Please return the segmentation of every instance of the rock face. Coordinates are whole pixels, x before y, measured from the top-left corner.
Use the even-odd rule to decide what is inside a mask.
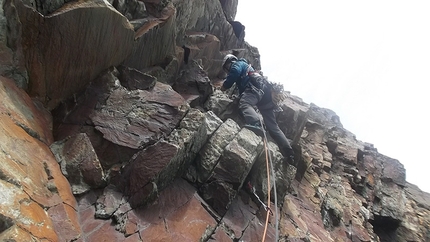
[[[109,67],[120,64],[132,51],[134,32],[131,25],[125,17],[104,1],[70,2],[49,15],[42,15],[30,6],[19,0],[9,3],[14,5],[18,14],[22,32],[22,38],[24,58],[29,75],[29,94],[38,98],[51,110],[67,97],[81,90],[102,71]]]
[[[49,148],[49,144],[53,141],[52,135],[49,131],[51,122],[43,108],[36,106],[25,92],[18,89],[11,80],[1,77],[0,96],[2,100],[0,124],[1,140],[1,152],[0,209],[1,229],[0,240],[5,241],[17,240],[22,241],[44,240],[54,241],[65,240],[70,241],[81,237],[81,228],[78,221],[76,200],[71,191],[69,183],[63,175],[55,158]]]
[[[294,167],[285,162],[276,145],[269,136],[267,140],[242,127],[243,123],[237,109],[237,94],[232,90],[224,93],[217,89],[225,75],[220,68],[225,53],[233,53],[250,61],[254,67],[259,68],[259,51],[245,42],[245,26],[235,20],[237,1],[172,0],[116,1],[38,1],[0,0],[0,138],[0,241],[262,241],[430,241],[430,195],[406,181],[406,171],[399,161],[379,153],[373,145],[361,141],[341,125],[340,119],[333,111],[305,103],[299,98],[288,94],[277,117],[280,128],[292,142],[298,166]]]

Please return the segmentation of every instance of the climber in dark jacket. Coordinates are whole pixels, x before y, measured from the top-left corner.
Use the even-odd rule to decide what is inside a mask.
[[[284,133],[280,129],[277,123],[274,110],[277,106],[272,101],[271,89],[266,80],[261,75],[257,74],[251,66],[245,59],[238,59],[235,55],[229,54],[225,56],[223,64],[223,69],[228,75],[221,88],[222,92],[232,87],[235,82],[238,88],[240,96],[239,103],[239,109],[242,114],[246,124],[245,127],[255,132],[256,134],[261,135],[263,132],[258,114],[254,108],[256,106],[263,118],[265,124],[270,135],[274,139],[278,146],[282,155],[289,159],[290,163],[295,166],[294,153],[290,144]],[[257,78],[250,79],[250,75],[258,75]],[[253,82],[250,80],[258,80]]]

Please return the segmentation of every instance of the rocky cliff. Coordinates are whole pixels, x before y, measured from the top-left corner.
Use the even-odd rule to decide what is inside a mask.
[[[359,140],[341,124],[340,119],[333,111],[310,104],[288,93],[277,118],[280,126],[292,143],[299,164],[297,168],[287,164],[269,137],[268,142],[245,128],[237,111],[235,92],[223,93],[217,89],[225,75],[220,68],[225,53],[233,53],[250,61],[254,67],[260,68],[258,49],[245,42],[245,27],[235,20],[237,1],[213,0],[110,0],[80,1],[0,0],[0,138],[0,241],[308,241],[430,241],[430,196],[406,181],[406,171],[399,161],[380,154],[374,146]]]

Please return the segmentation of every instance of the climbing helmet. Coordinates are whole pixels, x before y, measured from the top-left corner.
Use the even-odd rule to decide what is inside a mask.
[[[224,71],[228,73],[230,69],[232,62],[236,61],[238,60],[236,56],[232,54],[227,54],[224,58],[223,62],[223,66],[222,66]]]

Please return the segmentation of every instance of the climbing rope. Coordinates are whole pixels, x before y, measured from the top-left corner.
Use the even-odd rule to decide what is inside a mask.
[[[269,217],[270,213],[272,212],[270,208],[270,195],[271,191],[270,187],[270,174],[271,172],[274,179],[273,183],[274,189],[275,211],[275,241],[278,241],[278,216],[277,201],[276,180],[272,162],[267,146],[267,138],[265,130],[263,124],[263,122],[260,118],[260,122],[263,132],[263,139],[265,151],[266,161],[267,178],[268,196],[267,203],[267,207],[266,211],[267,211],[264,231],[262,239],[262,242],[264,242],[266,237],[268,227]]]

